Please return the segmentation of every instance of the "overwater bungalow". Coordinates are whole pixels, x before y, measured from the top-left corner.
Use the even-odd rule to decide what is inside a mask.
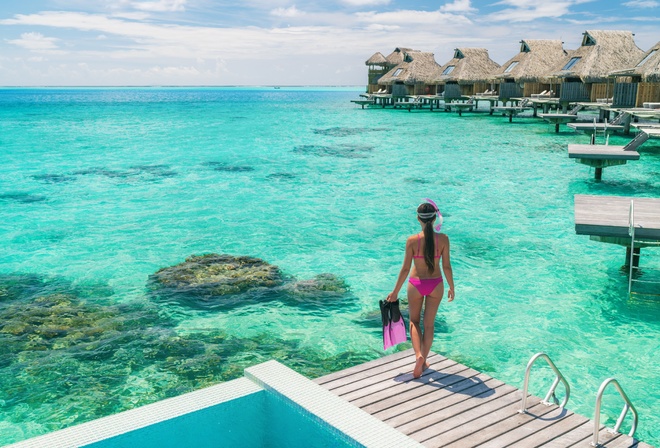
[[[501,66],[489,57],[487,48],[456,48],[452,59],[440,67],[435,80],[438,94],[444,92],[445,101],[462,98],[480,93],[490,88],[490,81],[493,73]]]
[[[391,93],[393,97],[404,97],[410,95],[422,95],[435,94],[435,85],[433,81],[440,67],[435,60],[433,53],[428,52],[414,51],[409,52],[405,50],[401,52],[403,56],[403,61],[395,66],[379,79],[379,84],[387,88],[388,93]]]
[[[526,39],[520,41],[520,52],[502,65],[499,69],[495,70],[492,79],[495,85],[495,89],[502,101],[507,101],[512,98],[527,97],[544,93],[549,97],[554,95],[548,94],[552,89],[545,79],[545,75],[555,66],[565,59],[568,53],[563,48],[563,42],[559,40],[538,40]]]
[[[368,67],[368,78],[367,93],[374,93],[380,89],[378,82],[383,75],[391,68],[386,58],[379,52],[377,52],[369,58],[365,63]]]
[[[611,97],[614,89],[608,82],[608,75],[613,71],[622,69],[632,66],[644,53],[634,42],[633,33],[629,31],[599,30],[589,30],[584,32],[582,42],[580,47],[567,55],[547,76],[552,90],[559,91],[559,100],[565,108],[569,102],[594,102],[598,99]]]
[[[650,49],[640,57],[632,67],[610,73],[610,77],[614,79],[614,84],[613,107],[643,107],[645,103],[660,103],[660,41]]]

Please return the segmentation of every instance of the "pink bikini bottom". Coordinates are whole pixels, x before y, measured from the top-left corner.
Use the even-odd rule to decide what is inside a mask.
[[[421,279],[413,277],[409,277],[409,283],[415,287],[422,296],[426,296],[432,293],[437,286],[443,282],[443,277],[425,279]]]

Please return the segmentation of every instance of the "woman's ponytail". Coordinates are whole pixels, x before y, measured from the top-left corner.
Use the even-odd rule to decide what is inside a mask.
[[[435,265],[435,242],[433,226],[433,220],[429,220],[424,223],[423,231],[425,240],[424,249],[424,260],[431,274],[434,271]]]
[[[424,247],[424,260],[431,274],[435,268],[435,234],[433,225],[437,215],[437,209],[431,203],[423,203],[417,208],[418,217],[423,224],[423,230],[425,242]]]

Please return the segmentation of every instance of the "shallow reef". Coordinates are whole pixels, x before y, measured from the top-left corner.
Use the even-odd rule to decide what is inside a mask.
[[[364,127],[360,128],[338,127],[332,127],[323,129],[318,128],[312,130],[316,134],[337,137],[348,137],[366,133],[371,132],[385,132],[390,130],[387,128],[370,128]]]
[[[23,192],[11,192],[9,193],[0,194],[0,202],[4,201],[8,201],[22,203],[27,204],[46,201],[48,199],[42,195],[37,195],[29,193]]]
[[[300,281],[284,275],[278,267],[258,258],[211,253],[203,255],[194,255],[177,265],[161,269],[149,277],[147,287],[152,297],[159,301],[174,302],[195,308],[223,310],[234,307],[274,300],[301,307],[313,307],[321,304],[328,308],[340,304],[346,304],[350,298],[348,286],[343,279],[328,273],[320,274],[308,280]],[[327,301],[328,297],[336,300]]]
[[[355,158],[365,158],[369,157],[369,153],[373,151],[374,147],[370,145],[348,144],[338,144],[333,146],[317,145],[299,145],[295,147],[293,151],[297,153],[322,157]]]
[[[211,168],[215,171],[224,172],[250,172],[255,171],[254,167],[247,165],[232,165],[224,162],[211,161],[209,162],[205,162],[203,165]]]
[[[113,303],[107,288],[101,287],[97,298],[92,288],[78,288],[61,279],[46,278],[30,274],[0,275],[0,378],[3,394],[0,403],[0,416],[6,425],[33,428],[25,432],[17,430],[15,438],[2,442],[10,443],[26,437],[104,416],[242,376],[244,368],[274,358],[308,377],[315,377],[379,357],[378,351],[361,353],[347,352],[334,356],[301,345],[299,340],[287,340],[267,332],[248,338],[231,337],[218,329],[181,333],[177,331],[175,320],[167,316],[162,305],[143,300],[122,304]],[[275,266],[254,262],[248,266],[261,266],[288,296],[304,302],[318,297],[318,293],[344,295],[348,289],[343,282],[328,273],[303,282],[285,281]],[[177,277],[178,284],[188,277],[189,273]],[[218,259],[214,256],[201,259]]]

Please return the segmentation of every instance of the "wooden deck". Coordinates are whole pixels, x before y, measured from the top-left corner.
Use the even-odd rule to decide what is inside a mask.
[[[634,199],[636,232],[636,238],[656,241],[660,239],[660,198],[644,198],[613,196],[587,195],[575,195],[575,202],[574,209],[576,234],[604,237],[629,238],[629,215],[630,201]]]
[[[631,150],[625,150],[624,146],[608,145],[596,145],[574,144],[568,144],[568,152],[569,158],[605,160],[639,160],[640,155],[637,151]]]
[[[430,366],[419,379],[413,379],[411,373],[414,357],[413,350],[407,350],[316,379],[317,383],[428,447],[450,447],[454,448],[475,447],[546,447],[563,448],[571,446],[588,448],[593,437],[593,422],[568,410],[541,404],[541,398],[530,396],[527,402],[528,414],[518,414],[523,393],[518,389],[445,357],[432,353],[428,360]],[[601,445],[610,448],[652,448],[625,435],[610,433],[602,427],[598,435]],[[524,373],[525,366],[521,366],[521,380]]]

